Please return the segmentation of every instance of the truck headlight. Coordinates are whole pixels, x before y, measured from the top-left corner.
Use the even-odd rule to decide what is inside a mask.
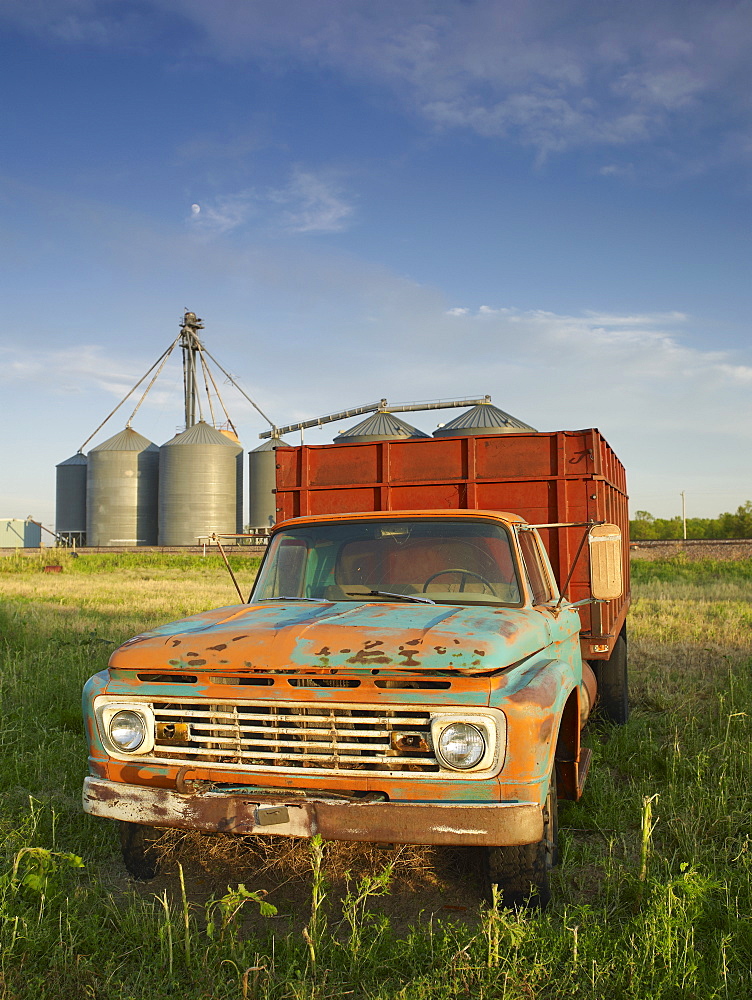
[[[120,759],[132,755],[144,756],[154,749],[155,723],[153,708],[149,703],[114,699],[104,695],[99,695],[94,698],[93,707],[98,732],[104,745],[105,751]]]
[[[129,710],[125,710],[114,713],[109,722],[109,737],[113,745],[124,752],[134,752],[140,748],[146,739],[148,731],[147,722],[142,714]]]
[[[464,770],[475,767],[484,757],[487,746],[483,731],[477,726],[464,722],[454,722],[444,727],[441,731],[438,739],[437,750],[444,763],[451,768]]]

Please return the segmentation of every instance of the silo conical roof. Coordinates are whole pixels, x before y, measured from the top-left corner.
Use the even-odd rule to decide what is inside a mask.
[[[342,432],[336,439],[336,443],[358,443],[370,441],[407,439],[414,438],[429,438],[430,436],[402,420],[389,411],[377,411],[355,426]]]
[[[284,441],[281,437],[272,435],[272,437],[266,440],[256,448],[251,451],[250,454],[269,452],[279,447],[289,447],[288,443]]]
[[[433,432],[434,438],[474,435],[531,432],[536,432],[536,429],[512,416],[489,403],[480,403],[466,411]]]
[[[89,455],[93,452],[112,451],[131,451],[138,452],[159,450],[158,446],[131,428],[127,427],[118,433],[90,450]]]
[[[237,439],[232,439],[220,431],[211,426],[204,421],[199,421],[164,444],[163,447],[171,447],[175,445],[188,445],[223,444],[236,449],[240,446]]]
[[[69,458],[57,464],[57,468],[68,466],[83,466],[87,465],[87,457],[81,452],[79,452]]]

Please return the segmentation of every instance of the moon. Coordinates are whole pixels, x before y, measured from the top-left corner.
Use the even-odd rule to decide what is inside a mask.
[[[201,206],[195,203],[191,205],[191,212],[194,216],[199,214],[201,211]]]

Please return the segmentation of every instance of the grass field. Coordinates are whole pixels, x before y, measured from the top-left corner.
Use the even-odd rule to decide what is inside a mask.
[[[427,1000],[457,997],[520,1000],[575,998],[737,998],[752,995],[752,756],[752,565],[743,563],[637,562],[630,634],[633,716],[623,729],[590,726],[586,739],[595,756],[584,800],[561,808],[561,865],[554,876],[554,902],[544,914],[517,914],[484,906],[479,900],[472,852],[277,843],[248,846],[231,841],[182,839],[172,845],[165,875],[147,887],[130,882],[121,866],[113,826],[82,815],[79,796],[87,756],[81,733],[80,692],[84,679],[105,665],[112,645],[147,627],[211,606],[235,603],[234,590],[217,557],[146,559],[103,555],[64,561],[62,573],[46,573],[32,560],[0,559],[0,998],[19,1000],[42,997],[121,998],[397,998]],[[243,557],[236,568],[244,593],[251,584],[252,565]]]

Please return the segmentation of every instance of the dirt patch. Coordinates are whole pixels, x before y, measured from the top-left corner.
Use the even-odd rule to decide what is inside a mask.
[[[179,870],[182,865],[188,900],[200,922],[210,899],[223,897],[229,888],[243,883],[248,890],[259,892],[278,909],[276,918],[261,917],[256,906],[246,905],[244,927],[261,931],[273,924],[282,932],[300,932],[310,918],[312,873],[309,841],[281,837],[247,838],[168,831],[160,844],[163,853],[162,872],[151,882],[133,881],[122,869],[113,873],[114,891],[131,889],[147,900],[164,894],[178,909],[182,903]],[[483,859],[479,849],[328,842],[325,847],[324,872],[328,888],[325,907],[329,921],[336,925],[342,915],[342,900],[365,878],[378,876],[389,866],[392,870],[388,894],[370,899],[367,910],[387,916],[394,931],[404,935],[412,925],[437,920],[459,920],[477,924],[482,900],[481,866]]]

